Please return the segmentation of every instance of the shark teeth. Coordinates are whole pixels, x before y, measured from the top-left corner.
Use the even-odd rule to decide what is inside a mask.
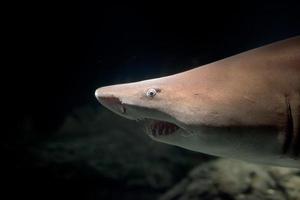
[[[172,123],[164,121],[150,120],[150,123],[147,123],[146,127],[145,128],[147,134],[152,136],[154,137],[170,135],[177,131],[179,128],[178,126]]]

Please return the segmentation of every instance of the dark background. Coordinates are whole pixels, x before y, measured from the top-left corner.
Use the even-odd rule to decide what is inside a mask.
[[[60,4],[40,5],[41,9],[30,10],[20,17],[20,29],[23,35],[17,34],[21,39],[18,53],[14,58],[19,61],[26,55],[21,66],[15,66],[14,79],[18,84],[13,93],[18,95],[18,112],[32,117],[36,127],[43,129],[51,129],[57,127],[64,115],[74,107],[89,103],[96,103],[93,96],[95,88],[104,85],[129,81],[134,81],[158,76],[162,73],[167,74],[179,72],[229,56],[258,46],[300,34],[300,6],[298,1],[242,1],[236,2],[202,1],[198,4],[179,3],[173,2],[169,4],[137,3],[133,4],[125,3],[109,3],[81,1],[80,4]],[[39,116],[43,116],[43,120],[39,121]]]
[[[50,137],[62,124],[66,116],[78,107],[89,105],[95,109],[100,109],[94,97],[94,90],[98,87],[111,84],[134,81],[176,73],[229,56],[256,47],[300,34],[300,1],[260,1],[256,0],[234,2],[222,1],[200,1],[196,4],[180,3],[173,2],[168,4],[140,3],[111,3],[82,1],[78,3],[33,3],[19,4],[12,14],[6,16],[7,20],[12,19],[12,23],[7,22],[10,36],[7,40],[10,44],[7,50],[14,52],[7,66],[11,78],[3,84],[5,90],[5,96],[9,96],[9,106],[4,103],[3,108],[9,110],[7,118],[12,119],[12,125],[9,124],[9,131],[3,134],[2,145],[4,149],[3,166],[3,175],[8,181],[6,185],[18,188],[26,188],[29,179],[36,181],[35,187],[52,179],[47,171],[32,167],[32,159],[23,160],[29,155],[28,148],[33,145]],[[63,184],[55,188],[54,193],[67,186]],[[51,184],[43,190],[51,191]]]

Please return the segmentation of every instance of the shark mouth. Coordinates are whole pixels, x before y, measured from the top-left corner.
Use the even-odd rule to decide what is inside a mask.
[[[151,136],[156,137],[161,136],[165,136],[170,135],[174,133],[179,129],[180,129],[178,126],[172,123],[164,121],[152,120],[148,120],[147,119],[148,123],[146,123],[146,133]]]

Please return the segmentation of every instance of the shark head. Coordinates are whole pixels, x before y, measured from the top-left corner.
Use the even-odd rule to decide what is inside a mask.
[[[121,84],[103,87],[98,88],[95,92],[95,96],[102,105],[117,114],[128,119],[134,120],[144,124],[146,133],[153,139],[161,142],[172,143],[171,141],[174,136],[186,136],[193,131],[189,129],[191,116],[186,116],[192,113],[186,105],[193,105],[188,102],[189,99],[187,95],[192,91],[181,91],[184,90],[184,83],[180,82],[177,78],[170,76],[166,77],[125,84]]]

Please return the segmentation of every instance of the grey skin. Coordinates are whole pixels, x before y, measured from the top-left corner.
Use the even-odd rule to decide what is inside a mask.
[[[96,90],[95,94],[99,102],[109,109],[122,116],[146,124],[146,132],[153,140],[216,156],[225,157],[266,164],[289,167],[300,168],[300,37],[298,36],[258,48],[215,62],[184,72],[160,78],[131,83],[102,87]]]

